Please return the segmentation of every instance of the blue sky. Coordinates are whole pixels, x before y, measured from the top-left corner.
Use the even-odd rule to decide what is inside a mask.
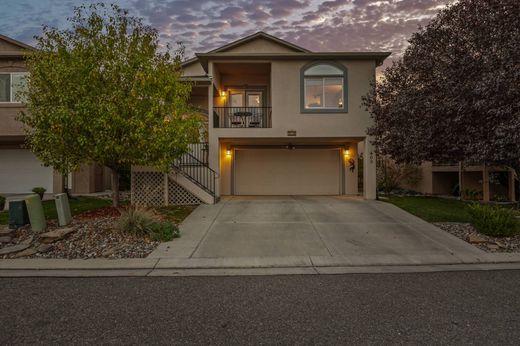
[[[325,1],[303,0],[225,0],[221,1],[191,0],[123,0],[117,2],[120,6],[129,10],[132,15],[141,17],[149,24],[159,30],[162,43],[173,43],[183,41],[189,58],[194,52],[204,52],[244,36],[260,30],[290,41],[313,51],[361,51],[372,50],[392,51],[397,57],[406,46],[408,37],[421,25],[425,25],[450,0],[337,0]],[[65,28],[67,24],[66,18],[72,14],[72,9],[76,6],[100,1],[60,0],[0,0],[3,6],[0,16],[0,33],[29,44],[34,42],[33,36],[40,34],[42,24]]]

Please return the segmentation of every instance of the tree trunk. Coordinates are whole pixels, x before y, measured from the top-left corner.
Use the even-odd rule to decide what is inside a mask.
[[[118,169],[114,168],[110,168],[111,172],[111,179],[112,197],[113,207],[119,207],[119,174]]]
[[[489,203],[490,201],[490,195],[489,176],[489,168],[487,164],[484,164],[482,175],[483,181],[483,202],[485,203]]]
[[[464,179],[464,169],[463,162],[461,161],[459,161],[459,199],[462,200],[464,199],[463,191]]]

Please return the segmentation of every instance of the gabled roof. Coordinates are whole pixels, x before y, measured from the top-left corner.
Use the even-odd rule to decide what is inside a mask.
[[[3,57],[23,57],[25,49],[26,50],[33,51],[37,50],[35,48],[31,46],[17,40],[11,38],[4,35],[0,34],[0,40],[2,40],[6,42],[19,48],[18,50],[13,50],[1,51],[0,49],[0,56]]]
[[[310,51],[304,48],[284,40],[278,38],[261,31],[255,33],[215,49],[206,53],[214,53],[223,52],[244,44],[259,38],[262,38],[286,47],[295,52],[309,53]]]
[[[275,43],[285,47],[292,51],[296,52],[305,53],[311,53],[311,51],[299,46],[284,40],[278,38],[261,31],[255,33],[210,51],[204,54],[219,53],[224,52],[247,43],[259,38],[267,40]],[[182,65],[185,66],[198,62],[199,59],[196,56],[183,62]]]
[[[218,48],[205,53],[195,53],[196,56],[183,62],[182,66],[187,66],[199,62],[207,73],[209,59],[216,60],[222,59],[227,60],[233,59],[244,60],[335,60],[339,59],[360,60],[374,60],[379,67],[383,62],[392,52],[314,52],[298,46],[286,41],[275,37],[264,32],[258,32]],[[279,53],[253,53],[229,52],[229,50],[259,38],[265,39],[288,48],[291,52]]]

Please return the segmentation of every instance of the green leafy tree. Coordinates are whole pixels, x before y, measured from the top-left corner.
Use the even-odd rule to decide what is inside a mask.
[[[164,171],[168,170],[172,161],[187,151],[189,144],[198,141],[201,120],[189,106],[188,101],[192,85],[182,81],[181,61],[183,57],[183,48],[173,51],[168,47],[160,49],[157,30],[143,24],[141,19],[129,16],[127,11],[113,5],[94,4],[75,8],[74,14],[69,20],[71,29],[65,30],[44,26],[43,35],[37,38],[37,50],[27,56],[29,75],[25,97],[28,111],[20,114],[20,120],[25,124],[28,145],[43,162],[63,174],[70,172],[87,163],[97,163],[110,168],[112,175],[113,205],[119,206],[119,171],[127,165],[152,165]]]

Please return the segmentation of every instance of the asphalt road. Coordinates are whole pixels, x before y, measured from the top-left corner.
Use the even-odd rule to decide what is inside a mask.
[[[465,272],[409,274],[361,274],[326,276],[212,277],[128,278],[34,278],[0,279],[0,344],[206,344],[225,345],[267,344],[475,344],[520,345],[520,271],[494,271],[490,272]]]

